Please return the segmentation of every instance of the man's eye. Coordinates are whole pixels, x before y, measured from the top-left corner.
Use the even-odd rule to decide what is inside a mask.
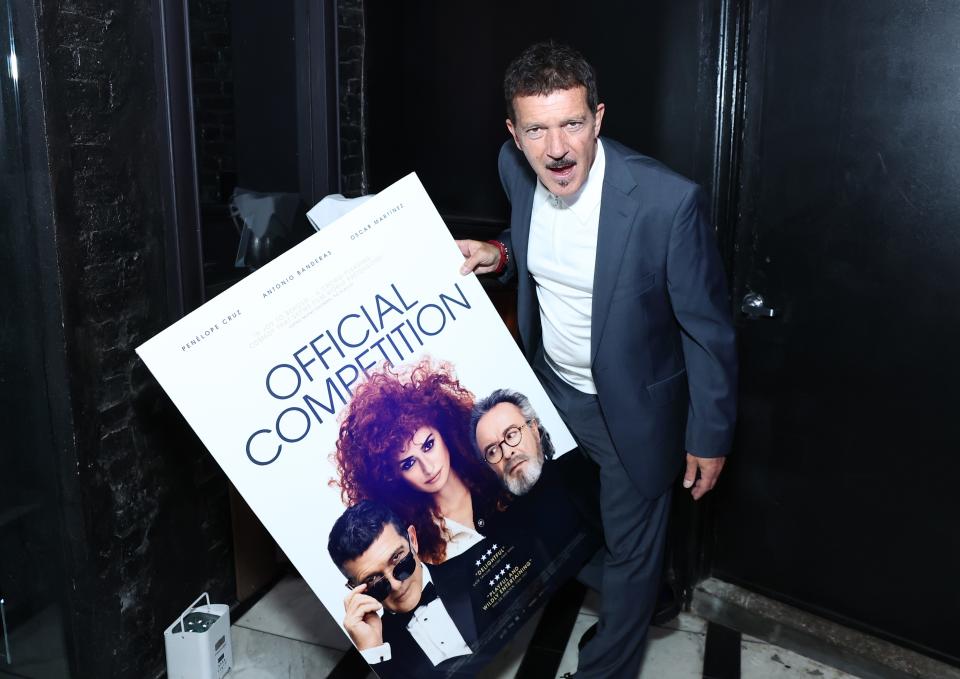
[[[414,458],[408,457],[400,462],[400,470],[405,471],[410,470],[415,463]]]
[[[572,121],[567,123],[567,129],[570,131],[577,131],[583,128],[584,124],[582,121]]]
[[[537,139],[543,136],[543,128],[529,128],[525,133],[527,137],[533,139]]]

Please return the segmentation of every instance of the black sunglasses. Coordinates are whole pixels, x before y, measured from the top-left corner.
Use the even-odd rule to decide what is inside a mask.
[[[351,590],[363,584],[367,585],[364,594],[371,596],[382,603],[392,592],[392,586],[385,574],[376,574],[369,577],[362,582],[355,585],[348,581],[346,586]],[[416,561],[408,536],[408,552],[406,556],[395,564],[389,571],[396,580],[402,582],[409,578],[416,569]]]

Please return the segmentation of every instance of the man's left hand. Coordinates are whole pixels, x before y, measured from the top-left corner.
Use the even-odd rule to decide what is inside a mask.
[[[694,500],[698,500],[715,486],[725,462],[725,457],[704,458],[687,453],[686,458],[686,469],[683,481],[683,487],[690,489]],[[699,468],[700,478],[696,477]]]

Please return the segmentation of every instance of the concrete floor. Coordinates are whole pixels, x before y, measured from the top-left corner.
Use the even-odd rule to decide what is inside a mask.
[[[314,679],[326,676],[336,665],[349,647],[349,642],[339,627],[300,578],[291,576],[283,580],[266,595],[233,625],[234,668],[228,676],[233,679]],[[652,628],[643,668],[638,679],[702,679],[706,621],[691,614],[682,613],[679,617],[661,627]],[[744,636],[741,642],[741,679],[857,679],[850,675],[755,638]],[[504,679],[514,676],[538,621],[534,618],[514,639],[483,674],[483,679]],[[588,594],[581,609],[563,656],[557,676],[576,670],[577,641],[582,633],[597,620],[597,598]]]

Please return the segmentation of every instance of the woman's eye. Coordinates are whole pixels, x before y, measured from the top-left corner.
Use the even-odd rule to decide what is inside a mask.
[[[434,446],[434,438],[430,435],[424,442],[421,448],[424,452],[429,452]]]
[[[406,458],[400,462],[400,467],[401,471],[407,471],[413,467],[415,462],[414,458],[410,457],[411,458]]]

